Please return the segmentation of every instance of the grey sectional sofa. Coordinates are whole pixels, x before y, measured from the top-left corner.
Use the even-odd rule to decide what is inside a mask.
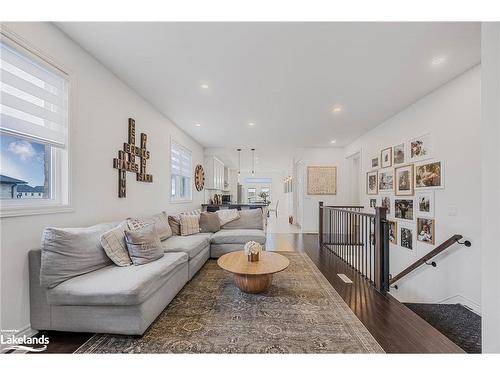
[[[115,265],[107,265],[97,270],[80,275],[67,280],[52,288],[48,288],[40,286],[41,249],[29,251],[30,298],[31,328],[39,330],[47,330],[142,335],[149,326],[183,287],[205,263],[210,257],[217,258],[226,253],[243,249],[245,243],[252,240],[260,243],[265,246],[264,218],[261,210],[243,210],[240,214],[240,218],[223,226],[221,230],[215,233],[200,233],[188,236],[173,236],[163,241],[165,255],[157,261],[139,266],[119,267]]]

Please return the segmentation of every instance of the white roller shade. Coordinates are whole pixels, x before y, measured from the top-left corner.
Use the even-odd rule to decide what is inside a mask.
[[[191,177],[191,152],[187,149],[181,146],[174,142],[172,142],[171,153],[171,174],[183,176],[187,177]]]
[[[33,138],[39,141],[59,147],[65,147],[66,143],[68,127],[68,78],[66,74],[2,35],[0,46],[0,129],[10,134]]]

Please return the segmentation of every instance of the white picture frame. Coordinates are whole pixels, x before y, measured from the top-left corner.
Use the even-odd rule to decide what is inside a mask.
[[[407,152],[406,148],[406,144],[407,143],[403,142],[401,143],[393,146],[392,157],[393,155],[393,166],[397,166],[405,164],[406,160],[406,156]],[[402,157],[400,153],[400,152],[402,152]]]
[[[413,197],[396,197],[394,200],[394,218],[400,220],[410,222],[414,222],[416,217],[415,210],[415,201]]]
[[[378,189],[379,193],[390,193],[394,192],[395,186],[394,173],[394,169],[392,168],[387,168],[385,169],[379,169],[378,172]]]
[[[411,163],[432,158],[432,142],[430,132],[425,134],[411,139],[407,142],[406,157],[407,162]]]
[[[434,218],[435,214],[435,195],[434,191],[421,191],[416,193],[415,198],[415,209],[417,217],[428,218]]]

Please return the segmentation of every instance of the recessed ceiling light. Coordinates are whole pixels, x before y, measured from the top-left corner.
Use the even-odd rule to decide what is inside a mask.
[[[197,127],[201,127],[201,124],[200,123],[196,123],[195,126]]]
[[[252,127],[256,125],[255,124],[254,122],[249,122],[248,125]]]
[[[334,107],[332,111],[335,113],[340,113],[342,111],[342,107],[338,105]]]
[[[445,63],[446,61],[446,57],[442,55],[441,56],[437,56],[431,59],[430,65],[434,67],[439,66]]]
[[[335,144],[336,142],[336,141],[334,138],[332,141],[331,139],[331,144]]]
[[[200,85],[200,88],[204,89],[208,89],[209,88],[208,84],[204,83]]]

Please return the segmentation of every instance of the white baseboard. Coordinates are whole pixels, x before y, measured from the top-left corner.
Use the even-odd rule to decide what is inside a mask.
[[[443,304],[460,304],[470,309],[475,313],[479,315],[481,315],[481,305],[476,302],[461,295],[455,295],[436,302],[434,303]]]

